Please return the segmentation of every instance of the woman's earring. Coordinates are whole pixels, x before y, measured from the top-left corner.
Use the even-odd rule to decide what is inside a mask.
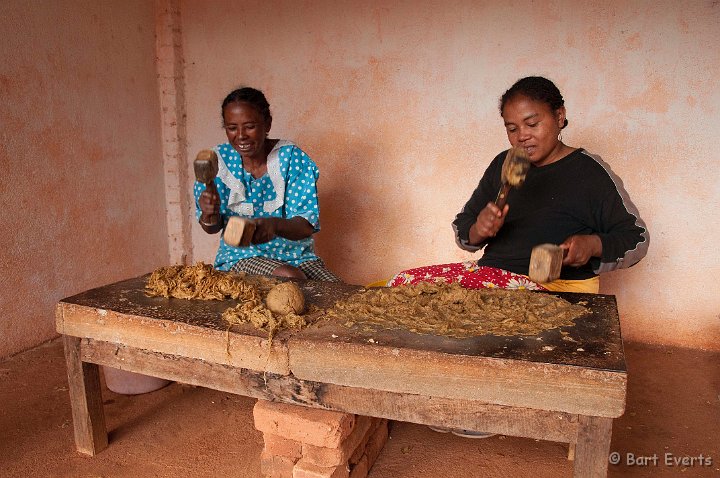
[[[557,141],[562,141],[562,130],[561,130],[558,135],[557,139],[559,140]]]

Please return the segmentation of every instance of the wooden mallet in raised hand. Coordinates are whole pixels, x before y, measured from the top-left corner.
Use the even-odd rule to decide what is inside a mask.
[[[197,155],[194,161],[194,169],[196,180],[201,183],[205,184],[207,191],[216,195],[217,195],[217,189],[215,185],[214,180],[218,172],[218,157],[214,150],[201,150]],[[220,224],[220,214],[214,214],[210,219],[208,225],[215,226]]]
[[[506,203],[509,192],[512,187],[519,187],[523,184],[530,167],[529,159],[525,150],[520,147],[512,147],[507,153],[502,166],[501,179],[502,184],[495,202],[496,206],[502,211]]]
[[[194,170],[197,181],[205,184],[206,190],[217,195],[217,189],[215,185],[214,180],[218,172],[218,157],[214,150],[202,150],[197,154],[194,164]],[[255,228],[255,223],[251,220],[235,216],[231,216],[228,221],[223,237],[225,243],[234,247],[245,247],[250,245]],[[210,225],[220,225],[220,218],[218,213],[211,218]]]

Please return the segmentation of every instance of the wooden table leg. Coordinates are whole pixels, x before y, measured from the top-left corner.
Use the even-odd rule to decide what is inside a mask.
[[[93,456],[103,450],[108,446],[108,440],[101,391],[99,365],[85,362],[80,359],[80,347],[81,339],[76,337],[63,336],[67,367],[70,399],[72,411],[76,447],[79,452]]]
[[[607,474],[609,453],[612,428],[612,418],[581,416],[578,423],[579,427],[575,453],[574,474],[574,478],[605,478]]]

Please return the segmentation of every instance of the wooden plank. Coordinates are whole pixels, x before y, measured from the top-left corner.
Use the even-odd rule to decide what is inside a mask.
[[[622,372],[588,369],[581,367],[453,354],[381,346],[367,343],[363,344],[309,340],[291,337],[288,341],[290,370],[299,379],[361,388],[465,400],[472,400],[503,405],[564,412],[574,414],[611,417],[622,416],[625,407],[626,374]]]
[[[84,362],[80,359],[81,339],[75,337],[63,336],[68,375],[69,392],[73,419],[76,447],[79,452],[93,456],[106,448],[108,444],[108,440],[101,391],[101,386],[98,365]]]
[[[287,344],[279,339],[273,341],[272,348],[268,344],[268,340],[258,336],[241,334],[188,324],[181,322],[149,318],[141,316],[119,313],[115,311],[61,302],[57,305],[56,324],[59,333],[73,336],[90,338],[175,355],[255,370],[267,371],[284,375],[289,373]]]
[[[565,413],[495,405],[476,401],[451,399],[350,387],[300,380],[291,375],[285,376],[272,373],[265,373],[155,352],[93,340],[87,340],[82,343],[82,356],[83,360],[208,388],[251,397],[357,414],[430,425],[475,430],[563,442],[573,442],[577,436],[578,416]]]
[[[353,409],[356,414],[376,416],[415,423],[450,428],[455,428],[569,443],[573,440],[577,429],[577,415],[550,411],[490,404],[477,401],[453,399],[348,387],[326,384],[323,389],[322,401],[325,406],[344,411]]]
[[[612,427],[612,419],[600,417],[579,417],[578,435],[575,455],[574,474],[574,478],[605,478],[607,474]]]

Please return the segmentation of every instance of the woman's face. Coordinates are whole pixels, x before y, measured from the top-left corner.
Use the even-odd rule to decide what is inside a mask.
[[[265,143],[267,134],[271,125],[253,105],[242,102],[228,103],[223,110],[223,125],[229,142],[233,147],[243,158],[262,159],[266,159]]]
[[[560,159],[559,154],[563,144],[557,139],[565,119],[565,110],[564,106],[553,112],[547,103],[531,99],[523,95],[516,95],[507,101],[503,108],[502,113],[509,141],[513,147],[521,147],[525,149],[529,157],[530,162],[536,166],[543,166]]]

